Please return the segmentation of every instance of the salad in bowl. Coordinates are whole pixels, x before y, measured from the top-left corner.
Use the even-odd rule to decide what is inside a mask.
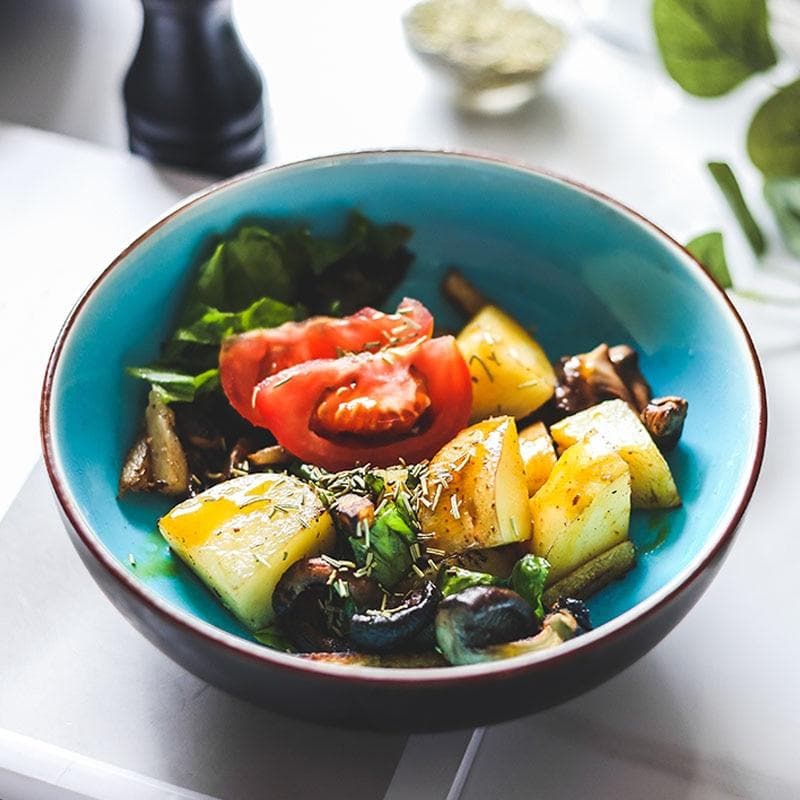
[[[670,509],[681,505],[679,492],[665,456],[680,439],[688,403],[678,395],[654,396],[631,346],[600,341],[592,350],[551,361],[530,332],[482,293],[456,267],[446,271],[440,290],[465,319],[460,331],[439,331],[433,314],[417,299],[406,297],[390,312],[360,303],[381,303],[402,279],[413,256],[405,244],[410,232],[403,224],[377,225],[354,210],[341,237],[321,240],[302,228],[248,224],[222,239],[198,268],[174,330],[153,364],[128,367],[129,374],[151,384],[139,432],[120,470],[120,503],[132,492],[158,492],[180,501],[157,521],[159,530],[171,549],[262,644],[309,659],[340,664],[415,668],[479,663],[556,647],[592,628],[586,599],[635,567],[636,549],[628,537],[631,509]]]
[[[646,219],[594,190],[522,165],[474,155],[413,150],[328,155],[241,175],[189,199],[133,241],[80,297],[55,343],[44,382],[41,411],[44,459],[68,535],[100,588],[133,625],[171,658],[211,684],[285,714],[319,722],[383,730],[442,730],[501,721],[547,708],[600,684],[652,649],[696,603],[723,562],[756,484],[765,441],[764,384],[752,343],[728,298],[690,255]]]

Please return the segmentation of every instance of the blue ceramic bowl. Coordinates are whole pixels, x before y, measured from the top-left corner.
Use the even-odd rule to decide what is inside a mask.
[[[288,714],[345,725],[420,730],[479,724],[522,715],[554,704],[598,684],[637,659],[669,631],[696,601],[721,563],[754,488],[765,440],[765,397],[761,371],[748,334],[724,293],[681,247],[644,218],[589,188],[525,167],[469,155],[392,150],[325,157],[245,174],[192,198],[144,233],[108,267],[75,306],[53,350],[42,396],[42,435],[47,468],[68,530],[79,553],[99,584],[134,625],[171,657],[210,682]],[[310,663],[257,644],[187,569],[172,560],[156,532],[156,520],[170,505],[159,497],[116,497],[121,461],[136,432],[144,399],[143,385],[125,376],[123,366],[152,360],[172,324],[190,275],[213,241],[247,217],[307,222],[319,233],[335,233],[354,206],[378,221],[402,221],[415,230],[410,245],[417,258],[398,294],[421,298],[444,327],[460,324],[438,291],[439,278],[447,266],[457,264],[485,293],[526,324],[532,325],[550,357],[588,350],[599,342],[630,343],[640,351],[643,370],[657,393],[675,393],[689,398],[690,410],[682,443],[669,459],[685,504],[671,513],[634,513],[631,536],[641,551],[637,568],[590,600],[596,630],[551,652],[475,666],[404,671]]]

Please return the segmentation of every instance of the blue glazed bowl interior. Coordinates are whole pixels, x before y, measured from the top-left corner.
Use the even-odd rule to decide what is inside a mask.
[[[633,512],[632,537],[640,550],[639,564],[627,577],[602,591],[589,602],[596,625],[626,612],[671,582],[712,545],[735,513],[751,471],[758,437],[759,405],[758,387],[746,337],[710,281],[683,252],[652,227],[611,203],[560,180],[503,164],[469,157],[430,153],[378,153],[320,159],[252,175],[193,203],[153,231],[128,252],[91,293],[68,334],[52,385],[51,418],[57,470],[86,524],[119,563],[168,605],[244,638],[251,637],[187,569],[172,559],[156,531],[156,520],[171,504],[159,497],[116,497],[121,462],[137,431],[145,399],[144,385],[124,375],[124,366],[152,361],[170,329],[190,273],[218,238],[246,219],[308,222],[316,233],[336,233],[352,207],[379,221],[405,222],[415,230],[409,247],[417,255],[408,278],[389,305],[404,295],[417,297],[432,309],[441,328],[456,328],[463,322],[438,292],[440,275],[454,264],[507,311],[532,328],[551,358],[588,350],[600,342],[631,344],[640,351],[643,370],[657,394],[679,394],[689,398],[690,410],[681,446],[668,457],[685,504],[673,512]]]

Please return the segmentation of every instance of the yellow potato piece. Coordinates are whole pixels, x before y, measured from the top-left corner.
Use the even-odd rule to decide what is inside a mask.
[[[515,422],[511,417],[506,416],[483,421],[465,429],[439,451],[431,460],[426,481],[427,491],[423,494],[419,514],[422,531],[432,535],[427,544],[451,554],[474,548],[489,548],[529,539],[531,531],[526,478],[520,452]]]
[[[552,565],[547,583],[552,583],[628,537],[630,512],[630,474],[627,464],[601,437],[594,435],[582,440],[569,448],[562,454],[546,482],[529,501],[533,527],[531,547],[534,554],[545,557]]]
[[[533,338],[514,320],[494,306],[486,306],[470,321],[457,337],[458,346],[468,364],[472,379],[473,399],[471,420],[476,421],[492,416],[509,415],[519,419],[525,417],[547,402],[554,392],[555,374],[546,354]]]
[[[668,464],[637,415],[627,403],[621,400],[609,400],[570,416],[551,426],[550,432],[561,452],[594,431],[600,433],[627,463],[631,474],[632,506],[639,508],[649,508],[672,507],[680,505],[681,500]]]
[[[557,458],[552,439],[543,422],[537,422],[519,432],[520,449],[527,480],[529,495],[533,495],[546,481],[556,463]]]
[[[300,559],[331,550],[336,542],[332,519],[311,487],[293,476],[265,473],[241,477],[217,485],[200,494],[181,503],[159,520],[159,529],[170,546],[198,576],[247,627],[254,630],[262,628],[273,620],[272,595],[276,584],[287,568]]]

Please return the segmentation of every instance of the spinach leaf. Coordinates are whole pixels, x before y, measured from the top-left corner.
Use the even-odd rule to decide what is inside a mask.
[[[751,213],[745,201],[737,180],[730,166],[723,162],[708,162],[707,167],[722,192],[755,253],[760,256],[765,252],[766,243],[761,230]]]
[[[725,255],[722,234],[716,231],[704,234],[694,238],[686,245],[686,249],[704,266],[706,270],[723,289],[729,289],[734,286],[730,276]]]
[[[286,322],[299,320],[307,316],[303,306],[291,306],[268,297],[263,297],[240,312],[225,312],[213,307],[201,305],[195,306],[187,316],[188,321],[175,331],[173,339],[177,341],[198,343],[218,346],[227,335],[244,332],[258,328],[276,327]]]
[[[670,75],[685,91],[698,96],[710,97],[724,94],[755,73],[766,69],[776,64],[776,56],[768,35],[766,0],[654,0],[653,17],[657,42],[665,66]]]
[[[400,509],[394,502],[388,502],[378,514],[370,527],[367,535],[348,538],[356,561],[360,567],[370,567],[370,573],[384,588],[390,588],[406,574],[411,567],[413,559],[409,547],[416,542],[416,534]]]
[[[750,125],[747,136],[747,148],[751,159],[766,177],[779,177],[800,176],[800,79],[781,89],[766,101],[757,111]]]
[[[796,178],[771,178],[766,181],[764,187],[764,194],[767,201],[774,213],[784,241],[791,252],[800,259],[800,177]]]
[[[532,608],[536,617],[540,621],[545,617],[545,611],[542,598],[546,581],[550,570],[550,564],[545,558],[529,554],[520,559],[514,566],[510,578],[510,588],[526,600]]]
[[[218,245],[209,259],[200,267],[197,281],[189,298],[190,305],[205,305],[224,311],[238,311],[247,307],[259,298],[270,297],[289,304],[295,299],[301,277],[301,265],[287,256],[286,247],[281,237],[259,226],[247,226],[238,230],[234,236]]]
[[[212,391],[218,387],[219,375],[218,369],[214,368],[206,370],[194,375],[180,372],[157,366],[129,367],[126,371],[130,376],[150,382],[163,402],[193,402],[198,395],[204,392]]]
[[[444,597],[457,593],[474,586],[499,586],[504,587],[508,585],[508,580],[489,574],[470,570],[451,565],[441,572],[438,581],[439,589]]]
[[[412,233],[407,226],[395,224],[378,226],[356,211],[350,215],[343,242],[341,257],[326,266],[324,270],[306,279],[301,288],[301,297],[314,313],[324,314],[347,315],[366,305],[380,305],[385,301],[391,291],[404,277],[412,258],[410,252],[403,246]]]

